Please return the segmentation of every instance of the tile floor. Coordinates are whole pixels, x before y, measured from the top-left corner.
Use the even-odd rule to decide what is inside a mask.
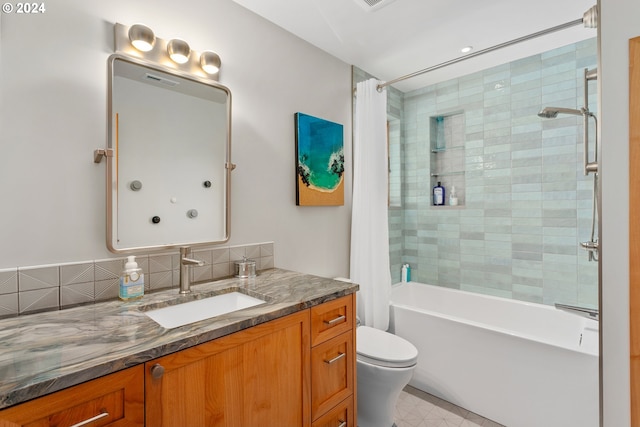
[[[505,427],[500,424],[484,418],[474,413],[459,407],[434,396],[412,387],[408,385],[401,393],[396,406],[396,427]]]

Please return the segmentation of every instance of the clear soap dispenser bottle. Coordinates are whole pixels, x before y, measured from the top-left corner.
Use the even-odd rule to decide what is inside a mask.
[[[141,268],[140,268],[135,260],[135,256],[128,256],[125,266],[120,278],[119,297],[123,300],[130,300],[140,298],[144,295],[144,275]]]
[[[456,191],[455,186],[452,186],[451,189],[449,199],[449,205],[452,206],[457,206],[458,204],[458,199]]]

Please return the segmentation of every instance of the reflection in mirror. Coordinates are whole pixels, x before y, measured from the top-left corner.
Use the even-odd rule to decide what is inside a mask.
[[[225,242],[229,237],[230,124],[230,91],[218,83],[180,74],[130,58],[113,54],[109,61],[110,71],[109,148],[114,151],[108,166],[108,188],[107,237],[109,249],[114,252]]]

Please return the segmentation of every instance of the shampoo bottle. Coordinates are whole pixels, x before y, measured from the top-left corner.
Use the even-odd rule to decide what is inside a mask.
[[[126,263],[120,278],[119,297],[123,300],[130,300],[140,298],[144,295],[144,275],[141,268],[140,269],[135,260],[135,256],[129,256]]]
[[[401,275],[401,279],[403,283],[410,282],[411,280],[411,269],[409,264],[407,263],[406,263],[402,265]]]
[[[445,203],[445,190],[443,186],[442,187],[441,182],[438,181],[436,186],[433,189],[433,205],[436,206],[444,205]]]

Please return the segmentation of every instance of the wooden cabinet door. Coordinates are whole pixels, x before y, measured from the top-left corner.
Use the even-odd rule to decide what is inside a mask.
[[[148,426],[161,427],[187,426],[192,427],[216,426],[233,427],[259,426],[263,427],[310,426],[311,421],[309,391],[310,377],[310,343],[309,310],[301,312],[160,358],[145,364],[145,375],[146,421]]]
[[[144,392],[143,367],[140,365],[121,371],[44,396],[0,411],[0,427],[46,427],[80,425],[95,427],[144,427]]]

